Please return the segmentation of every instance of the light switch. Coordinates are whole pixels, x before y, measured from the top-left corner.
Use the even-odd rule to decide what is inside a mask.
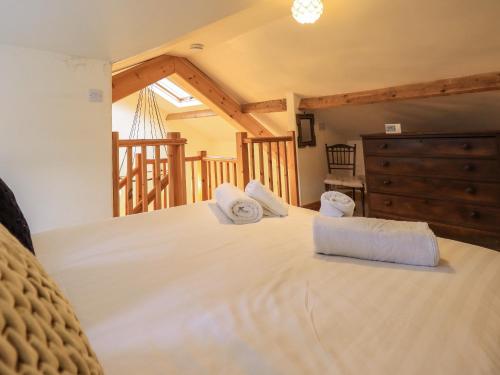
[[[103,91],[99,89],[89,89],[88,96],[89,103],[90,102],[102,102],[103,100]]]

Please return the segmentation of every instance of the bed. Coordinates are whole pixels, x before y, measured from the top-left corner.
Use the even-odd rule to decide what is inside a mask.
[[[314,255],[312,239],[312,219],[316,212],[293,207],[287,218],[266,218],[256,224],[238,226],[229,224],[211,201],[42,233],[33,237],[38,258],[72,303],[106,374],[470,374],[500,374],[500,252],[439,238],[442,260],[437,268],[428,268]]]

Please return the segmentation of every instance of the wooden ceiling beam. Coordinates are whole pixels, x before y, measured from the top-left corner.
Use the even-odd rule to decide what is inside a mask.
[[[348,93],[317,97],[303,98],[298,106],[300,110],[326,109],[348,105],[355,105],[370,104],[403,100],[416,99],[472,93],[489,91],[500,90],[500,72],[493,72],[453,78],[437,80],[428,82],[403,85],[379,89]]]
[[[158,81],[159,80],[175,73],[175,58],[170,56],[163,55],[135,66],[131,68],[116,74],[112,78],[112,102],[115,102]]]
[[[253,103],[241,104],[241,111],[244,113],[264,113],[281,112],[285,112],[287,109],[287,104],[286,99],[279,99],[275,100],[272,100]]]
[[[272,133],[268,130],[257,120],[248,113],[243,113],[241,109],[241,105],[227,94],[226,94],[222,88],[209,77],[188,60],[181,57],[175,57],[175,71],[186,83],[190,88],[190,92],[196,97],[229,122],[244,129],[255,136],[272,136]]]
[[[241,113],[262,113],[283,112],[287,110],[286,99],[280,99],[276,100],[272,100],[252,103],[241,104]],[[209,109],[204,109],[200,110],[196,110],[169,114],[166,116],[166,120],[180,120],[201,118],[217,116],[215,112]]]
[[[167,115],[166,118],[167,121],[176,120],[183,120],[190,119],[203,118],[217,116],[217,114],[213,111],[209,109],[204,109],[202,110],[198,110],[176,113],[172,113]]]
[[[112,76],[112,101],[115,102],[158,81],[175,73],[182,78],[189,87],[192,94],[207,105],[218,115],[255,136],[272,136],[271,132],[264,127],[260,122],[247,112],[261,113],[286,110],[286,100],[283,99],[242,105],[232,98],[216,83],[188,60],[182,57],[163,55],[135,66]]]

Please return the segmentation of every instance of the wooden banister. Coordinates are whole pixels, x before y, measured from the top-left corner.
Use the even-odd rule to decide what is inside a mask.
[[[112,140],[113,184],[113,216],[120,216],[120,190],[124,188],[124,212],[128,215],[140,212],[147,212],[152,202],[155,210],[174,205],[185,204],[186,200],[185,165],[184,147],[186,140],[180,137],[180,133],[169,133],[165,139],[152,139],[120,140],[117,133],[113,133]],[[120,167],[119,163],[120,151],[122,149],[123,161],[126,175],[120,179]],[[189,162],[201,161],[200,156],[191,157]],[[169,155],[161,156],[162,147],[166,149]],[[170,195],[167,195],[167,189],[172,194],[169,205]],[[148,151],[150,156],[154,158],[148,158]],[[168,175],[171,171],[173,176]]]
[[[206,200],[212,198],[215,187],[226,182],[244,189],[251,177],[259,179],[273,191],[292,205],[299,205],[296,152],[295,145],[295,132],[290,132],[285,136],[248,138],[247,133],[237,133],[237,158],[231,157],[207,155],[207,151],[201,151],[196,155],[185,157],[185,139],[181,138],[180,132],[167,133],[168,138],[159,140],[119,140],[117,132],[113,137],[113,215],[120,216],[120,190],[124,190],[122,197],[126,215],[148,211],[152,203],[155,210],[181,205],[199,200]],[[119,164],[120,148],[124,158],[126,175],[120,178]],[[166,149],[166,155],[162,155],[162,148]]]
[[[237,162],[237,158],[226,157],[222,156],[205,156],[203,159],[206,161],[213,161],[224,162],[235,163]]]
[[[270,137],[270,136],[249,138],[245,133],[237,133],[237,154],[238,176],[243,178],[239,183],[239,187],[244,188],[250,178],[257,179],[271,190],[291,204],[294,205],[299,205],[297,171],[297,164],[295,140],[295,132],[290,132],[285,136]]]
[[[197,161],[201,160],[202,157],[199,155],[195,155],[197,156],[193,156],[185,157],[185,160],[186,162]]]
[[[118,147],[135,147],[165,145],[165,146],[172,145],[185,145],[188,141],[184,138],[180,138],[180,133],[169,133],[172,134],[179,134],[178,138],[154,139],[139,139],[129,140],[127,139],[118,141]],[[168,137],[169,132],[166,136]]]
[[[259,143],[280,142],[287,142],[292,140],[290,136],[281,136],[277,137],[258,137],[246,138],[244,139],[244,143],[250,144],[251,143]]]

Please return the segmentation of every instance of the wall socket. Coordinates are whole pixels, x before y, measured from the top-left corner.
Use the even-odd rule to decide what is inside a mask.
[[[96,103],[104,101],[103,100],[103,91],[99,89],[89,89],[88,94],[88,101]]]
[[[388,134],[401,134],[402,130],[401,129],[401,124],[385,124],[385,133]]]

